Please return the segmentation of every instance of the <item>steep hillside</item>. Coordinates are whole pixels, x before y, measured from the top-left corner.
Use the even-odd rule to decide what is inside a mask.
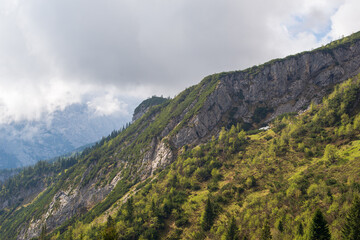
[[[312,203],[304,216],[298,201],[294,201],[292,195],[286,195],[290,178],[294,176],[294,196],[308,198],[308,188],[314,183],[313,189],[324,189],[320,178],[326,180],[327,165],[319,163],[326,144],[348,144],[350,138],[344,134],[343,140],[331,131],[348,132],[337,126],[343,114],[347,114],[346,124],[351,123],[352,130],[357,129],[353,115],[358,112],[357,100],[350,98],[348,103],[332,105],[324,110],[311,110],[307,119],[295,119],[296,123],[303,122],[302,128],[296,129],[299,138],[294,138],[291,126],[298,124],[278,121],[274,123],[274,132],[246,137],[243,131],[258,127],[268,123],[279,115],[288,112],[296,112],[307,109],[311,102],[319,103],[323,97],[330,93],[336,84],[360,73],[360,32],[349,37],[319,49],[274,61],[242,71],[216,74],[207,77],[197,85],[190,87],[171,100],[150,108],[144,115],[119,134],[111,136],[76,158],[72,167],[60,169],[42,179],[44,184],[35,189],[38,194],[30,194],[27,199],[14,198],[5,184],[0,195],[0,199],[10,198],[15,200],[11,203],[0,205],[0,234],[6,239],[30,239],[46,233],[53,233],[54,238],[70,239],[70,235],[81,236],[80,229],[91,239],[99,239],[106,218],[110,213],[116,221],[108,220],[107,231],[116,225],[116,229],[125,239],[144,238],[150,239],[172,237],[195,239],[207,236],[212,239],[220,237],[224,232],[227,213],[246,213],[246,217],[235,219],[237,226],[244,226],[244,233],[256,239],[260,230],[259,226],[264,218],[263,212],[272,220],[284,214],[287,225],[298,221],[286,215],[300,216],[306,227],[305,217],[312,213]],[[201,229],[197,222],[202,213],[209,191],[214,192],[208,199],[214,219]],[[359,100],[358,81],[346,83],[356,92],[349,94]],[[316,124],[313,130],[310,126],[317,119],[334,119],[330,122]],[[312,173],[304,179],[296,177],[296,173],[308,170]],[[323,172],[323,178],[314,176],[315,169]],[[337,176],[333,175],[336,183],[344,183]],[[342,98],[344,90],[333,94]],[[341,165],[345,170],[339,174],[343,177],[347,168]],[[335,227],[342,225],[331,220]],[[294,233],[290,232],[283,235],[291,237]],[[301,185],[307,179],[309,185]],[[335,192],[349,191],[344,188]],[[356,156],[346,152],[352,159]],[[345,200],[336,204],[349,203]],[[357,137],[357,132],[353,132],[353,137]],[[190,235],[197,232],[199,236]],[[338,107],[342,111],[339,116]]]

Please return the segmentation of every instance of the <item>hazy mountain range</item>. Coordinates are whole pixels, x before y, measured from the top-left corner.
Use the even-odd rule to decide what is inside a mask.
[[[11,168],[25,166],[36,163],[39,160],[44,160],[62,155],[72,151],[84,145],[95,142],[108,135],[114,130],[118,130],[131,120],[132,114],[116,113],[108,115],[99,115],[86,104],[74,104],[67,107],[63,110],[58,110],[40,120],[34,121],[29,121],[13,122],[9,124],[0,124],[0,168]]]

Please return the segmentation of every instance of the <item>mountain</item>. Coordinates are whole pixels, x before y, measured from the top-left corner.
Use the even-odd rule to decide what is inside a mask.
[[[135,108],[132,119],[132,122],[134,122],[143,116],[151,107],[162,104],[163,103],[169,99],[167,99],[162,97],[152,96],[152,97],[145,100],[138,106]]]
[[[203,79],[200,83],[185,90],[172,99],[151,107],[138,119],[122,131],[115,132],[92,147],[85,150],[78,156],[59,160],[53,163],[41,162],[4,182],[0,195],[0,235],[6,239],[29,239],[33,238],[70,239],[179,239],[234,239],[235,235],[252,239],[271,234],[276,239],[301,239],[308,236],[313,214],[318,207],[323,212],[333,238],[339,239],[345,222],[343,216],[347,213],[353,197],[360,191],[360,158],[359,154],[360,106],[360,32],[318,49],[279,59],[246,70],[214,74]],[[264,132],[257,129],[268,124],[272,128]]]
[[[58,110],[49,116],[47,116],[40,120],[15,122],[0,125],[0,169],[20,167],[26,166],[34,164],[38,161],[53,158],[73,151],[78,148],[90,143],[98,141],[104,136],[108,135],[111,131],[119,129],[128,122],[130,121],[130,116],[117,113],[105,116],[97,114],[94,110],[90,109],[87,104],[73,104],[62,110]]]

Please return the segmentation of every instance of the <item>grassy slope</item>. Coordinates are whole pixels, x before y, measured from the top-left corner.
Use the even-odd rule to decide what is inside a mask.
[[[306,113],[296,117],[290,115],[274,122],[271,130],[247,136],[239,129],[234,127],[228,131],[223,130],[218,139],[213,138],[209,143],[191,148],[184,147],[174,163],[158,175],[153,181],[134,188],[140,190],[133,194],[134,214],[129,218],[127,204],[122,205],[122,200],[117,202],[110,213],[115,220],[115,228],[121,239],[221,239],[226,231],[231,216],[235,217],[240,236],[246,236],[250,239],[256,239],[260,236],[262,225],[265,219],[270,220],[273,239],[306,239],[307,229],[315,208],[320,208],[328,221],[333,239],[341,239],[340,235],[346,213],[355,194],[359,194],[360,188],[360,116],[359,111],[360,81],[356,78],[341,85],[320,106],[313,106]],[[76,223],[71,233],[76,240],[85,235],[91,239],[100,239],[106,226],[102,222],[107,217],[108,213],[90,224]],[[209,196],[213,204],[217,215],[210,231],[204,231],[200,224],[206,201]],[[304,237],[297,235],[296,230],[299,223],[303,224],[305,231]],[[323,154],[327,145],[333,146],[334,151],[329,154]],[[70,235],[69,230],[58,238]],[[282,223],[283,231],[279,231],[279,227]]]

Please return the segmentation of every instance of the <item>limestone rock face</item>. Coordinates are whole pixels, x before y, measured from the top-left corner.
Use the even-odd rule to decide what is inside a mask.
[[[84,187],[77,186],[76,188],[69,187],[67,190],[61,190],[56,193],[48,207],[46,213],[39,219],[33,219],[27,228],[23,228],[17,239],[31,239],[38,236],[41,231],[42,226],[46,225],[47,229],[51,230],[57,227],[59,224],[64,222],[68,219],[77,214],[85,213],[89,209],[99,202],[103,200],[113,189],[121,178],[121,170],[114,178],[111,183],[104,186],[100,187],[95,186],[95,184],[89,184],[88,186]]]
[[[153,139],[149,150],[145,153],[143,158],[142,161],[142,166],[140,167],[141,175],[141,179],[144,180],[149,177],[152,176],[157,169],[161,169],[165,167],[171,163],[173,161],[174,155],[172,151],[168,145],[164,140],[158,143],[157,144],[155,139]]]
[[[197,114],[193,116],[187,125],[183,128],[171,139],[173,143],[177,148],[185,145],[203,141],[205,136],[220,130],[219,129],[223,117],[227,123],[232,121],[237,122],[254,123],[268,121],[281,114],[288,112],[296,112],[306,109],[312,101],[319,102],[331,89],[334,85],[360,73],[360,41],[357,42],[329,50],[318,50],[292,56],[266,64],[262,66],[242,71],[227,73],[222,76],[214,92],[209,95],[204,105]]]
[[[149,108],[150,107],[140,107],[138,111],[136,113],[135,111],[132,118],[132,122],[134,122],[140,118],[146,113]]]

